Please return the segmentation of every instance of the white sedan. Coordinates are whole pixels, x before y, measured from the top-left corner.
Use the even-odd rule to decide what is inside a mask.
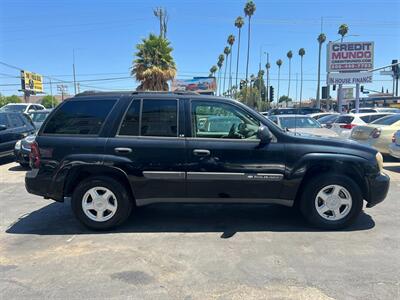
[[[365,125],[370,123],[378,119],[392,114],[393,113],[361,113],[357,114],[346,114],[340,115],[332,125],[331,129],[337,133],[340,137],[345,138],[350,138],[351,130],[355,127],[361,125]]]
[[[304,115],[272,115],[267,117],[282,128],[288,130],[292,132],[303,134],[310,134],[319,136],[332,137],[339,137],[336,133],[329,129],[323,128],[319,122],[311,117]]]

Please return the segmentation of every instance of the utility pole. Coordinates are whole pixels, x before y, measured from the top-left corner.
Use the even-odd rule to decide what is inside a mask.
[[[75,50],[73,47],[73,73],[74,89],[74,94],[77,94],[76,77],[75,68]]]
[[[50,91],[50,93],[52,101],[52,108],[54,108],[54,101],[52,89],[52,84],[51,77],[49,77]]]
[[[267,75],[266,73],[267,79],[267,85],[266,98],[268,103],[270,103],[269,100],[270,100],[269,89],[269,68],[267,68]],[[267,51],[267,63],[269,66],[269,54]]]

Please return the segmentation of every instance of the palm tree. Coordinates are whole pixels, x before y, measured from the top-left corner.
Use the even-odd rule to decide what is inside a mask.
[[[246,17],[247,15],[248,19],[248,38],[247,53],[246,72],[246,83],[248,80],[248,73],[249,63],[250,47],[250,43],[251,25],[251,18],[254,13],[256,9],[255,3],[253,1],[249,1],[245,4],[244,11]]]
[[[317,87],[316,102],[317,102],[316,104],[317,108],[320,108],[320,73],[321,59],[321,55],[322,45],[326,40],[326,36],[324,33],[320,33],[317,39],[317,40],[319,44],[318,63]]]
[[[235,36],[231,34],[231,35],[228,36],[228,40],[227,41],[230,46],[230,54],[229,71],[229,78],[228,89],[230,92],[232,85],[232,75],[231,71],[232,63],[232,47],[235,41]]]
[[[137,58],[133,61],[131,73],[140,84],[137,89],[138,90],[168,91],[169,87],[167,82],[174,79],[176,75],[176,66],[172,54],[173,49],[170,45],[170,42],[166,39],[151,33],[148,38],[144,38],[141,43],[137,44],[136,47],[138,51],[134,54]]]
[[[269,70],[271,66],[269,62],[267,62],[265,66],[267,71],[266,76],[267,81],[266,83],[267,93],[268,97],[267,95],[268,102],[270,102],[269,87]]]
[[[238,29],[238,43],[237,54],[236,71],[236,77],[235,82],[236,88],[238,85],[238,76],[239,60],[240,50],[241,32],[241,28],[242,28],[244,24],[244,20],[243,17],[240,16],[236,18],[235,23],[235,27],[239,28]]]
[[[224,49],[224,52],[226,60],[224,75],[223,82],[223,89],[222,93],[226,92],[225,91],[225,82],[227,70],[228,61],[228,57],[230,53],[230,49],[227,45]]]
[[[343,42],[343,40],[344,36],[348,33],[349,29],[347,24],[344,24],[340,25],[338,32],[339,35],[341,35],[341,42]]]
[[[288,90],[287,95],[289,99],[290,97],[290,92],[291,76],[291,60],[293,55],[292,51],[288,51],[287,53],[287,57],[289,61],[289,77],[288,86]]]
[[[218,90],[218,94],[221,95],[221,87],[220,89],[221,83],[221,71],[224,61],[225,57],[224,54],[220,54],[218,58],[218,60],[217,65],[219,69],[218,73],[219,71],[218,78],[218,87],[217,85]]]
[[[301,106],[302,96],[303,80],[303,57],[305,54],[305,50],[304,48],[300,48],[298,54],[300,55],[301,59],[301,72],[300,89],[300,108]]]
[[[279,58],[276,62],[276,63],[278,67],[278,81],[277,96],[278,101],[279,101],[279,97],[280,81],[280,72],[281,66],[283,63],[284,62],[280,59]]]
[[[216,65],[214,65],[210,68],[209,72],[210,70],[210,76],[208,77],[214,77],[216,72],[217,72],[218,68]]]

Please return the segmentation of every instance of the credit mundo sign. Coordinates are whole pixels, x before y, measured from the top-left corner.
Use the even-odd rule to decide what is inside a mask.
[[[374,42],[350,42],[336,43],[330,42],[327,46],[327,72],[356,72],[368,70],[373,69],[374,57]]]

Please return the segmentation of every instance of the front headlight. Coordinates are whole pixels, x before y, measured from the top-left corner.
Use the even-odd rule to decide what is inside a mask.
[[[20,140],[16,142],[15,147],[16,150],[20,150],[21,148],[21,140]]]
[[[376,157],[377,164],[379,168],[379,171],[382,171],[383,169],[383,158],[381,153],[379,152],[377,152]]]

